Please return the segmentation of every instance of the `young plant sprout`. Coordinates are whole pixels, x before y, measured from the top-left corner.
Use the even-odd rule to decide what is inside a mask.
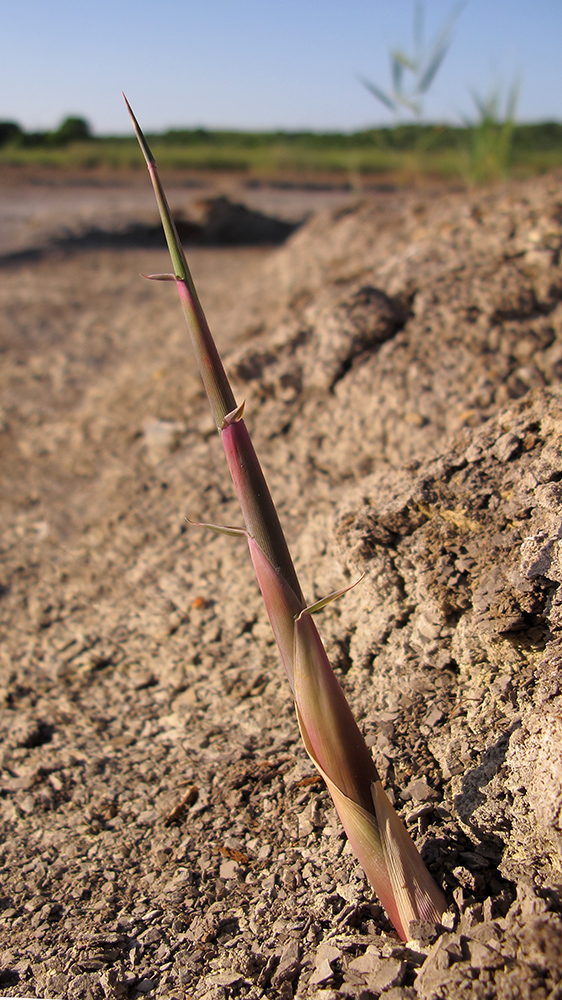
[[[401,938],[407,941],[411,920],[439,921],[448,904],[432,879],[410,837],[386,795],[372,759],[322,645],[312,614],[346,591],[340,591],[312,605],[306,604],[271,496],[243,419],[244,404],[237,405],[202,309],[157,172],[155,161],[137,122],[127,102],[138,140],[150,173],[173,266],[173,274],[156,274],[148,277],[175,282],[184,311],[205,389],[222,442],[245,522],[245,528],[207,526],[227,534],[244,535],[294,699],[298,723],[306,751],[326,783],[354,852]]]

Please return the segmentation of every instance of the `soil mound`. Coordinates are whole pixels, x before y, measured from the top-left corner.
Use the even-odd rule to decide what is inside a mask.
[[[278,245],[284,242],[301,224],[274,217],[222,196],[197,201],[189,214],[180,209],[174,213],[176,228],[184,245],[227,246],[241,246]],[[103,226],[88,219],[75,219],[73,223],[63,228],[57,223],[41,233],[35,242],[28,240],[24,248],[8,250],[0,255],[0,265],[12,265],[19,262],[36,261],[57,251],[72,252],[96,249],[127,249],[162,248],[165,244],[160,221],[156,219],[141,222],[137,217],[111,217]]]
[[[300,745],[294,713],[243,543],[188,526],[183,516],[235,524],[240,518],[170,287],[138,282],[136,273],[167,269],[159,251],[104,251],[11,266],[2,287],[2,579],[0,843],[0,982],[4,994],[64,997],[331,998],[555,998],[562,977],[561,810],[562,801],[560,527],[562,520],[562,204],[556,179],[547,178],[486,193],[422,197],[408,192],[316,215],[277,250],[196,250],[191,254],[196,280],[261,456],[310,601],[365,573],[364,581],[319,617],[320,631],[386,784],[455,914],[446,931],[420,925],[406,947],[398,942],[349,851],[330,800]]]

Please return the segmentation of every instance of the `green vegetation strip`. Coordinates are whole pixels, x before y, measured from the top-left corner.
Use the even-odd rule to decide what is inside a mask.
[[[162,170],[233,171],[264,179],[288,177],[296,174],[361,176],[393,174],[405,177],[423,175],[448,180],[459,176],[471,180],[490,180],[500,176],[528,176],[562,166],[562,124],[554,122],[536,124],[514,126],[509,141],[509,156],[498,157],[495,152],[493,126],[484,134],[481,125],[461,127],[416,124],[366,130],[352,133],[276,132],[250,132],[198,129],[180,129],[149,137],[156,159]],[[54,133],[25,133],[16,123],[0,122],[0,164],[40,166],[64,169],[86,169],[107,168],[115,170],[138,169],[138,158],[133,137],[93,137],[83,119],[67,119]]]

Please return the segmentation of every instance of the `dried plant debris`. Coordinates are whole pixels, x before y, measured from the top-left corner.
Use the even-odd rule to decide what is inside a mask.
[[[236,540],[204,536],[185,523],[184,515],[236,524],[234,495],[224,487],[219,447],[194,378],[186,369],[184,336],[164,287],[147,286],[140,311],[133,276],[155,265],[141,251],[13,267],[0,292],[4,313],[2,521],[0,692],[0,982],[2,995],[71,998],[317,998],[555,998],[562,977],[561,926],[560,565],[562,398],[558,383],[560,200],[551,179],[542,179],[492,193],[422,202],[419,195],[400,195],[398,208],[381,204],[314,218],[280,250],[258,257],[198,258],[214,328],[226,330],[231,369],[261,351],[262,371],[244,385],[268,477],[281,503],[299,573],[313,600],[366,572],[362,584],[322,613],[328,651],[388,791],[457,916],[447,931],[420,924],[407,944],[399,943],[347,847],[329,798],[300,744],[292,708],[254,580]],[[275,340],[306,321],[320,339],[325,317],[358,301],[352,288],[378,288],[401,313],[394,334],[379,340],[351,331],[350,358],[334,334],[334,390],[310,388],[313,359],[305,339],[279,351]],[[174,450],[149,457],[142,430],[147,417],[183,425]],[[321,407],[338,426],[315,463]],[[300,365],[299,391],[282,386],[283,366]],[[380,297],[371,301],[373,329],[380,329]],[[354,405],[348,424],[340,416],[347,395]],[[244,338],[234,342],[233,301]]]

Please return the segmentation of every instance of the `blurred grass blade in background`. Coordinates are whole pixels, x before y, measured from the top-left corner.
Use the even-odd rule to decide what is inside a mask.
[[[511,86],[507,96],[505,114],[501,115],[501,95],[499,86],[492,91],[484,98],[474,91],[470,92],[478,113],[478,119],[475,123],[466,118],[465,122],[470,140],[467,148],[461,151],[462,170],[469,184],[487,183],[505,179],[508,175],[512,158],[516,111],[520,89],[520,80],[515,80]]]
[[[410,56],[402,49],[391,50],[389,54],[390,58],[392,87],[391,93],[387,93],[367,79],[360,77],[362,84],[391,111],[398,115],[401,108],[406,108],[420,119],[422,112],[422,103],[418,98],[428,91],[450,47],[453,28],[468,0],[465,0],[454,7],[433,42],[426,47],[424,43],[424,5],[420,2],[415,4],[413,29],[414,41],[414,53]],[[407,84],[408,74],[411,79],[410,85]]]

